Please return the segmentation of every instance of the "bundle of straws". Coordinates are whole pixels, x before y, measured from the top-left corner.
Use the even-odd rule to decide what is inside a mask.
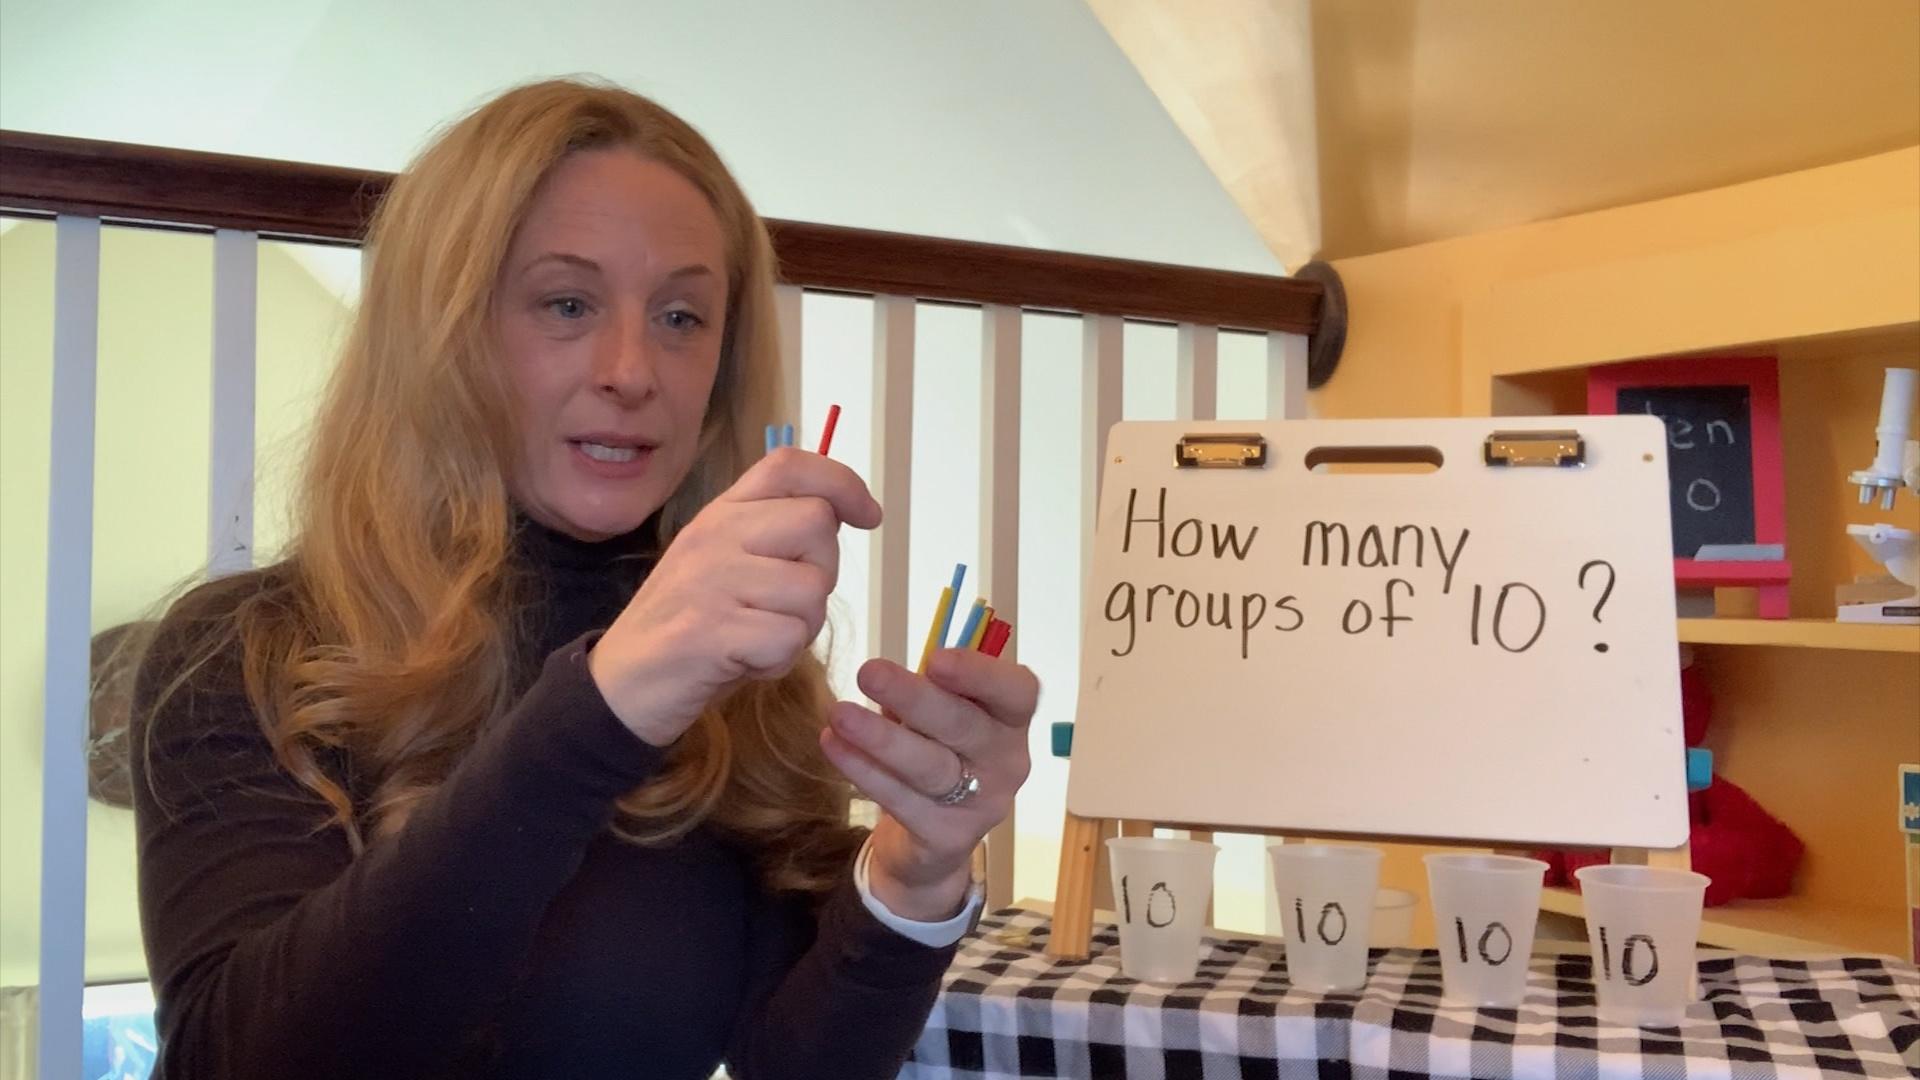
[[[991,605],[982,596],[972,605],[952,646],[982,652],[993,657],[999,657],[1010,640],[1013,628],[1010,622],[997,618]],[[923,675],[934,652],[947,646],[956,604],[968,570],[964,564],[957,564],[949,585],[943,589],[916,669]],[[769,453],[778,448],[794,446],[795,436],[794,424],[767,424],[765,431],[765,449]],[[836,403],[828,411],[817,452],[823,456],[829,453],[842,408]]]
[[[995,616],[994,609],[983,596],[973,603],[952,646],[981,652],[994,657],[1000,656],[1011,637],[1013,628],[1010,623]],[[949,586],[943,587],[917,668],[923,675],[934,652],[948,646],[948,636],[967,569],[964,564],[956,564]]]

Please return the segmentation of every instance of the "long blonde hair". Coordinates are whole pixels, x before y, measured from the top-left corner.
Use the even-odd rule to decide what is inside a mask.
[[[505,92],[446,130],[399,176],[375,213],[366,248],[369,268],[357,317],[317,417],[290,556],[234,603],[232,587],[201,590],[227,595],[202,659],[237,639],[246,691],[282,766],[323,799],[355,843],[400,829],[410,808],[440,783],[483,726],[508,708],[516,657],[509,475],[515,420],[488,317],[499,268],[539,183],[564,156],[581,149],[624,146],[674,169],[707,195],[723,230],[731,279],[722,355],[693,469],[659,514],[661,545],[752,462],[780,392],[773,256],[765,227],[710,145],[684,121],[644,97],[610,86],[560,79]],[[810,654],[782,681],[747,685],[711,706],[673,748],[665,771],[620,800],[616,829],[637,842],[663,844],[707,822],[750,846],[770,888],[821,892],[841,876],[857,837],[847,826],[848,786],[834,777],[817,746],[828,698],[822,665]],[[342,750],[373,787],[360,807],[322,761]],[[208,607],[188,599],[169,618],[189,621]]]

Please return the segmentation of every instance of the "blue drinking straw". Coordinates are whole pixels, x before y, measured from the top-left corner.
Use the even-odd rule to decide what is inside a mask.
[[[955,643],[955,648],[964,647],[967,642],[971,641],[984,615],[986,604],[985,598],[980,598],[975,601],[969,612],[966,620]]]
[[[963,562],[955,566],[950,585],[954,599],[953,607],[957,607],[961,593],[961,588],[966,576],[967,568]],[[951,607],[939,623],[936,648],[945,648],[952,617]]]

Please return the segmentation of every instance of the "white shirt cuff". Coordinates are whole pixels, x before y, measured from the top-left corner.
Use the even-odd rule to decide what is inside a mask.
[[[854,869],[854,884],[865,907],[882,924],[912,941],[934,948],[943,948],[959,941],[970,929],[984,901],[984,891],[978,883],[974,883],[960,912],[952,918],[939,922],[928,922],[906,919],[894,913],[871,894],[868,867],[871,852],[871,840],[861,848]]]

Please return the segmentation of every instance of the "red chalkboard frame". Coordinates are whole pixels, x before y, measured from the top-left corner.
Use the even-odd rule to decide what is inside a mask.
[[[1615,415],[1619,391],[1632,387],[1745,386],[1750,396],[1755,526],[1756,544],[1786,544],[1786,522],[1783,458],[1780,431],[1780,403],[1777,360],[1769,356],[1728,356],[1639,361],[1594,367],[1588,371],[1588,412],[1597,415]],[[1791,574],[1791,561],[1709,561],[1675,557],[1676,583],[1685,588],[1754,587],[1759,591],[1759,615],[1763,618],[1788,618],[1789,610],[1787,587]]]

